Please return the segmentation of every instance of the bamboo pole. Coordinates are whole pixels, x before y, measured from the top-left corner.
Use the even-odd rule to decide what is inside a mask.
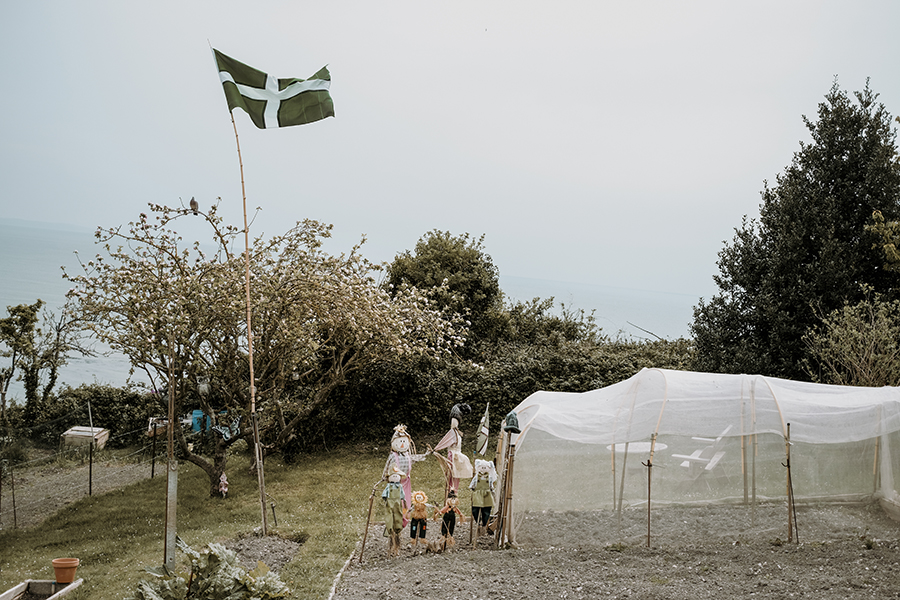
[[[506,539],[510,545],[515,546],[515,534],[514,525],[512,517],[513,501],[513,485],[514,471],[515,449],[515,444],[511,442],[507,470],[506,501],[506,506],[505,510],[506,516],[505,521]]]
[[[877,494],[880,482],[880,474],[878,466],[881,442],[881,435],[882,407],[878,406],[878,427],[875,444],[873,467],[873,496]]]
[[[624,489],[626,470],[627,457],[628,457],[629,442],[625,442],[623,454],[623,460],[619,496],[617,510],[617,518],[619,526],[621,527],[621,522],[623,505]]]
[[[740,421],[741,429],[741,469],[743,485],[743,500],[745,507],[748,503],[748,483],[747,460],[747,448],[748,442],[746,433],[745,420],[746,407],[743,393],[744,389],[742,385],[741,406],[741,417]]]
[[[253,353],[253,340],[251,310],[250,265],[249,226],[247,214],[245,183],[238,133],[233,113],[229,111],[235,135],[241,178],[245,249],[245,279],[247,332],[251,409],[251,418],[254,440],[254,452],[259,486],[262,528],[262,536],[267,535],[267,519],[265,499],[266,495],[262,453],[260,444],[258,424],[256,409],[256,392]]]
[[[751,479],[752,499],[751,524],[755,526],[757,501],[756,494],[757,487],[756,482],[756,461],[758,453],[758,434],[756,428],[755,395],[755,381],[751,381],[751,438],[752,443],[751,456]]]
[[[510,473],[510,464],[511,440],[512,432],[506,432],[503,450],[503,478],[500,489],[500,505],[498,513],[495,536],[495,549],[500,548],[504,540],[504,534],[507,522],[506,516],[507,504],[507,491],[509,483]]]
[[[615,509],[617,505],[616,480],[616,445],[614,442],[611,446],[611,462],[612,484],[612,501],[613,509]]]
[[[786,462],[785,466],[787,470],[787,485],[788,507],[788,543],[794,541],[794,533],[797,528],[796,519],[796,509],[794,501],[791,468],[790,449],[791,445],[790,438],[790,423],[786,423],[786,430],[785,444],[786,448]],[[799,533],[797,530],[797,541],[799,544]]]

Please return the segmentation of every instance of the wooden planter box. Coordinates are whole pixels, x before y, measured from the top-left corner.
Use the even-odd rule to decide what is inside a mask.
[[[37,600],[55,600],[63,597],[83,583],[83,579],[78,579],[73,582],[66,584],[61,584],[51,580],[27,580],[0,594],[0,600],[16,600],[20,599]]]

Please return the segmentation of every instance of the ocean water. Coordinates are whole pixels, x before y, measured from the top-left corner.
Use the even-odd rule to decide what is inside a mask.
[[[508,299],[526,301],[538,297],[544,299],[554,297],[557,311],[561,303],[568,307],[592,312],[604,333],[612,337],[621,334],[632,337],[653,339],[653,335],[669,339],[687,336],[693,307],[699,301],[697,296],[501,275],[501,287]],[[64,302],[66,292],[72,285],[62,278],[62,265],[71,273],[81,272],[76,251],[86,261],[97,253],[92,230],[45,223],[0,219],[0,317],[7,317],[6,307],[21,304],[32,304],[39,298],[45,301],[48,308],[57,312]],[[60,382],[73,386],[88,382],[123,386],[128,379],[129,363],[125,356],[114,355],[89,357],[72,356],[60,374]],[[18,382],[10,387],[11,397],[22,397],[22,389]],[[138,376],[135,381],[146,381]]]
[[[57,314],[65,301],[65,295],[72,285],[62,277],[62,266],[75,275],[80,272],[76,250],[86,261],[97,253],[92,230],[74,228],[56,224],[0,219],[0,317],[8,316],[7,307],[22,304],[32,304],[38,299],[44,300],[46,308]],[[120,386],[128,381],[129,360],[121,354],[99,355],[90,357],[72,356],[60,372],[58,382],[76,387],[84,383],[96,383]],[[13,382],[10,387],[10,398],[22,400],[24,393],[20,382]],[[107,350],[99,345],[94,345],[95,352],[102,353]],[[139,377],[134,381],[145,381]]]

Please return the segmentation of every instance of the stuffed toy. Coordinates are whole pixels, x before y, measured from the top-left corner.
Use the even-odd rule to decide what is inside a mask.
[[[456,493],[451,491],[448,496],[443,507],[435,512],[434,517],[436,521],[440,515],[442,520],[441,531],[441,537],[439,543],[440,550],[445,550],[448,546],[451,547],[455,545],[455,540],[453,536],[455,529],[457,514],[461,524],[465,522],[464,516],[458,507],[458,499]]]
[[[427,510],[428,505],[427,503],[428,497],[423,491],[416,491],[412,493],[411,502],[412,507],[408,514],[410,522],[410,535],[413,554],[416,554],[418,542],[421,539],[423,543],[423,548],[428,550],[427,533],[427,521],[428,517]]]
[[[473,526],[477,525],[477,531],[473,545],[477,545],[478,537],[485,533],[494,503],[493,494],[495,484],[497,480],[496,470],[492,461],[475,459],[475,474],[471,481],[469,488],[473,491],[472,506]]]
[[[400,533],[404,526],[404,511],[403,507],[404,493],[401,483],[403,473],[394,467],[388,478],[388,483],[382,494],[385,510],[385,517],[384,536],[390,538],[388,552],[390,556],[398,556],[400,547]]]
[[[425,460],[432,451],[430,448],[425,454],[415,454],[415,447],[404,425],[400,424],[395,427],[391,442],[391,450],[384,468],[383,477],[387,477],[394,468],[405,474],[401,481],[404,493],[403,509],[405,514],[410,508],[409,502],[412,496],[411,471],[414,463]],[[408,521],[404,515],[403,526],[405,527]]]

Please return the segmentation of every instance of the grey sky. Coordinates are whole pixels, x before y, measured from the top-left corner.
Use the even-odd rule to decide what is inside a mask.
[[[364,234],[369,238],[363,254],[376,261],[389,260],[432,228],[485,236],[485,247],[503,274],[706,296],[713,294],[716,255],[746,213],[755,217],[764,180],[774,181],[807,135],[800,115],[812,116],[837,75],[841,89],[860,90],[868,77],[890,112],[900,114],[900,2],[562,1],[345,2],[115,1],[46,2],[40,0],[0,4],[0,168],[2,217],[109,227],[133,220],[151,202],[175,204],[195,196],[203,208],[221,195],[226,219],[240,225],[240,181],[233,133],[209,45],[276,77],[307,77],[328,64],[337,117],[301,127],[258,131],[244,114],[236,111],[250,207],[263,207],[253,233],[277,233],[306,216],[336,225],[331,251],[345,251]],[[208,237],[201,231],[183,230],[186,238]]]

